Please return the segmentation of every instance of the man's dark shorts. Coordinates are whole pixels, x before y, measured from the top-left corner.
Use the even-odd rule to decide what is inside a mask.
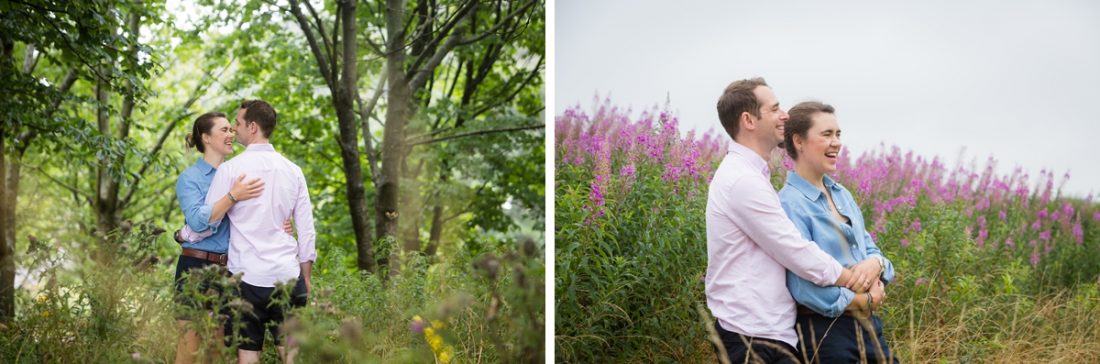
[[[730,363],[760,362],[772,364],[796,364],[800,362],[798,358],[799,352],[793,347],[782,341],[744,336],[737,333],[725,330],[716,320],[714,325],[725,349]],[[718,348],[714,347],[716,354],[722,355]],[[752,345],[746,345],[747,341]]]
[[[178,310],[176,318],[182,320],[191,320],[198,311],[210,311],[216,308],[222,296],[223,288],[219,281],[229,274],[227,270],[216,263],[190,256],[180,255],[178,259],[175,280],[176,302],[181,306]],[[204,268],[217,270],[217,274],[197,276],[195,283],[189,283],[188,278],[196,271]],[[188,291],[185,292],[185,285]]]
[[[251,305],[251,309],[242,309],[240,327],[234,327],[234,320],[231,313],[226,325],[225,334],[227,344],[231,344],[235,330],[240,336],[242,341],[238,348],[243,350],[262,351],[266,331],[271,333],[277,345],[281,345],[280,340],[279,326],[283,323],[286,317],[287,305],[291,308],[305,307],[307,301],[308,293],[303,279],[300,275],[294,286],[289,292],[271,287],[259,287],[241,281],[232,291],[232,297],[238,297]]]

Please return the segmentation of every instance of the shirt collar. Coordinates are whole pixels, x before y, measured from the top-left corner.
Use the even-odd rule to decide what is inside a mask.
[[[247,146],[245,151],[275,151],[272,145],[268,143],[264,143],[262,144],[251,144]]]
[[[751,149],[734,141],[729,144],[728,151],[730,153],[736,153],[746,158],[750,164],[752,166],[760,171],[763,175],[768,176],[770,175],[770,170],[767,162]]]
[[[790,170],[787,175],[786,184],[791,186],[798,190],[807,198],[812,201],[816,201],[821,196],[822,192],[805,179],[799,175],[794,170]],[[828,175],[823,175],[823,184],[834,193],[839,192],[838,184]]]
[[[195,164],[203,175],[207,175],[215,172],[216,168],[211,165],[207,162],[206,162],[204,158],[200,156]]]

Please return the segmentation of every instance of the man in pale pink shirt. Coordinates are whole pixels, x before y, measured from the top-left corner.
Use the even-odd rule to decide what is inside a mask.
[[[733,140],[709,187],[706,215],[708,262],[705,280],[707,304],[716,319],[715,325],[731,363],[740,363],[751,357],[767,362],[797,362],[795,346],[798,341],[794,328],[796,305],[786,286],[786,270],[820,286],[841,285],[863,292],[873,283],[870,275],[844,268],[814,243],[804,239],[782,209],[778,196],[769,179],[769,168],[765,158],[783,141],[783,126],[788,116],[779,106],[776,96],[761,77],[732,82],[719,99],[717,107],[722,125]]]
[[[244,337],[238,351],[239,363],[258,363],[266,331],[270,327],[276,343],[280,343],[278,325],[286,318],[281,305],[269,303],[286,293],[275,289],[277,284],[294,283],[289,299],[291,306],[304,307],[311,284],[311,266],[316,257],[315,238],[311,203],[304,175],[299,167],[276,151],[268,141],[276,125],[276,113],[269,104],[259,99],[243,102],[237,113],[234,126],[238,142],[246,145],[246,150],[217,169],[206,198],[209,204],[227,195],[233,179],[240,175],[259,178],[264,181],[265,189],[259,197],[234,204],[226,215],[231,221],[227,269],[234,274],[241,274],[241,281],[236,289],[241,299],[251,304],[251,311],[242,314],[242,327],[235,328],[227,326],[226,338],[231,338],[235,331]],[[283,229],[283,222],[290,217],[294,219],[298,235],[296,239]],[[279,346],[280,356],[292,360],[294,350]]]

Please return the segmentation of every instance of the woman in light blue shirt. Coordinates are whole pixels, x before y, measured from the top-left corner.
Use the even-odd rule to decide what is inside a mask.
[[[895,363],[883,334],[882,321],[874,313],[885,296],[884,286],[894,279],[893,266],[874,243],[866,229],[861,210],[848,190],[827,175],[836,171],[837,156],[841,148],[840,129],[832,106],[812,101],[798,104],[789,111],[789,119],[784,125],[785,148],[795,163],[794,171],[788,172],[786,183],[779,193],[782,207],[804,237],[814,242],[844,266],[871,276],[881,277],[868,292],[855,292],[838,286],[820,287],[788,271],[787,286],[798,305],[796,328],[800,333],[799,349],[809,362],[834,363],[858,362],[862,356],[873,362],[889,360]]]
[[[225,114],[220,112],[209,112],[197,117],[187,138],[188,147],[194,147],[203,154],[194,164],[182,172],[177,181],[176,190],[178,201],[185,217],[185,227],[175,233],[175,238],[181,245],[181,254],[177,262],[176,279],[177,300],[182,305],[193,307],[191,311],[213,309],[197,302],[194,297],[182,293],[185,281],[192,270],[214,265],[225,266],[229,241],[228,221],[222,222],[222,218],[234,203],[259,196],[263,189],[263,182],[258,179],[243,182],[243,176],[237,177],[229,193],[212,205],[205,205],[205,199],[216,169],[233,151],[234,136]],[[182,334],[177,345],[176,363],[190,363],[195,361],[195,355],[199,345],[199,338],[195,329],[191,327],[188,315],[182,314],[177,317],[177,325]],[[212,344],[220,345],[222,330],[214,330]],[[211,282],[199,282],[198,292],[204,292],[211,287]]]

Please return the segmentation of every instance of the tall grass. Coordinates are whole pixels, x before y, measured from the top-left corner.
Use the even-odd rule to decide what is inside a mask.
[[[286,328],[300,345],[298,363],[354,363],[391,362],[406,363],[541,362],[543,357],[543,264],[539,246],[532,240],[486,239],[483,252],[462,251],[437,262],[419,255],[402,256],[401,273],[386,280],[340,265],[348,253],[336,248],[321,249],[314,270],[313,290],[306,307],[296,310]],[[173,362],[175,355],[177,332],[173,280],[175,260],[173,255],[158,256],[158,251],[168,250],[141,245],[175,244],[157,228],[135,229],[131,232],[121,233],[108,240],[109,246],[128,253],[115,260],[98,260],[81,253],[70,253],[66,259],[80,263],[51,266],[40,281],[45,282],[37,291],[18,290],[16,319],[0,328],[0,363],[62,363]],[[217,345],[215,350],[201,353],[217,362],[233,360],[233,351]],[[202,332],[220,327],[220,321],[210,318],[193,322]],[[42,249],[25,256],[25,264],[57,259],[34,259],[35,255],[50,256],[58,253]],[[278,362],[269,336],[264,355],[264,362]],[[205,292],[191,292],[200,298]]]
[[[1005,361],[1014,362],[1100,359],[1100,333],[1097,328],[1100,261],[1100,210],[1091,198],[1063,197],[1053,172],[1044,171],[1034,179],[1019,169],[1007,176],[994,173],[997,160],[948,168],[942,160],[925,158],[897,148],[883,146],[855,157],[844,151],[840,156],[835,177],[856,195],[875,240],[898,269],[897,281],[888,287],[882,318],[894,353],[906,362]],[[706,267],[705,198],[710,176],[725,152],[725,135],[679,135],[676,117],[665,111],[648,111],[635,118],[605,100],[590,115],[576,106],[556,118],[556,235],[557,359],[564,361],[714,362],[713,350],[696,306],[705,303],[701,276]],[[778,152],[772,158],[773,181],[779,188],[791,161]]]

